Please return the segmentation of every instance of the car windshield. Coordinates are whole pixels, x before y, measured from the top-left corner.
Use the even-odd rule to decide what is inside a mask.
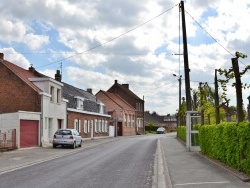
[[[71,131],[69,130],[59,130],[54,134],[59,135],[71,135]]]

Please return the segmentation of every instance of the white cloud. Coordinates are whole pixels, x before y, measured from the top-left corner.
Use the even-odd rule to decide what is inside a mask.
[[[30,67],[31,64],[30,63],[25,57],[24,55],[20,54],[17,52],[12,48],[3,48],[1,49],[0,49],[3,54],[4,52],[4,59],[13,63],[25,69],[29,69],[27,68]]]
[[[23,39],[23,43],[25,43],[30,49],[34,50],[38,49],[43,45],[48,43],[49,42],[49,38],[48,36],[36,35],[35,35],[31,33],[32,34],[29,34],[25,35]]]
[[[91,1],[48,0],[42,1],[38,0],[28,1],[22,0],[18,1],[11,0],[1,2],[0,23],[3,27],[0,31],[0,45],[6,49],[12,49],[13,54],[6,52],[6,59],[19,63],[26,68],[30,65],[29,61],[42,64],[57,62],[62,58],[63,68],[67,71],[63,75],[63,80],[68,83],[84,89],[91,87],[95,93],[100,89],[108,89],[116,79],[121,83],[128,83],[133,91],[141,97],[145,96],[146,110],[156,111],[160,114],[174,113],[178,106],[178,83],[177,78],[172,76],[173,73],[182,75],[184,80],[184,73],[183,56],[170,55],[174,54],[183,53],[181,29],[179,31],[179,9],[178,5],[150,22],[133,31],[123,34],[150,19],[176,5],[180,1],[170,0],[146,0],[142,2],[131,0],[125,1],[121,0]],[[241,51],[249,55],[250,29],[247,24],[250,17],[249,0],[243,0],[239,3],[235,0],[228,1],[224,0],[189,0],[185,2],[188,44],[191,87],[197,88],[197,81],[208,82],[213,86],[214,68],[229,68],[231,64],[231,56],[228,52],[229,50],[233,55],[236,50]],[[25,49],[24,43],[30,51],[39,50],[45,52],[41,61],[35,53],[32,57],[26,54],[18,54]],[[41,72],[54,78],[55,71],[45,66]],[[214,39],[201,29],[193,19],[197,21]],[[248,83],[249,73],[243,76],[244,81]],[[230,98],[236,98],[233,94],[234,89],[230,88]],[[184,87],[185,81],[182,81],[182,94],[185,98]],[[249,60],[242,60],[247,65]],[[235,100],[232,100],[232,105],[235,105]],[[245,99],[247,92],[243,92]],[[241,69],[245,66],[240,63]],[[219,43],[214,42],[215,38]],[[179,36],[181,40],[179,46]]]

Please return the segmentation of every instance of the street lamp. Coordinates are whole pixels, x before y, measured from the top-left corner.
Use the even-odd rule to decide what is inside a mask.
[[[180,118],[181,103],[181,81],[182,75],[177,76],[176,74],[173,74],[174,77],[178,77],[179,85],[179,109],[178,118],[178,122],[177,126],[180,126],[181,121],[180,120],[181,116]]]

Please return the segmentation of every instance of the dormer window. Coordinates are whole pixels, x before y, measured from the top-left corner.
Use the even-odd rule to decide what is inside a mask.
[[[76,96],[78,97],[74,97],[76,98],[76,109],[83,110],[84,110],[83,105],[84,98],[80,97]]]
[[[103,103],[99,103],[98,105],[99,111],[99,113],[104,114],[105,114],[106,110],[105,105]]]

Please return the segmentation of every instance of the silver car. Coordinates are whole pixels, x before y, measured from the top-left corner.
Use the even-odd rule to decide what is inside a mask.
[[[82,146],[82,140],[81,136],[77,130],[73,129],[60,129],[55,132],[53,140],[53,148],[55,148],[59,145],[64,146],[69,146],[73,149],[77,147],[77,146],[80,147]]]

